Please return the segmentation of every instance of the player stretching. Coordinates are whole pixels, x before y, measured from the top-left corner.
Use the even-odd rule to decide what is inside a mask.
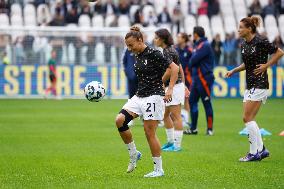
[[[178,80],[176,82],[173,89],[173,96],[171,102],[166,103],[166,107],[164,117],[164,122],[166,130],[167,138],[167,143],[162,146],[163,151],[181,151],[181,145],[183,133],[182,121],[181,112],[181,107],[184,103],[185,94],[184,75],[182,67],[180,63],[178,54],[173,47],[173,39],[171,35],[167,29],[160,29],[155,32],[155,40],[154,38],[155,45],[162,48],[164,56],[169,60],[179,66]],[[163,81],[167,89],[169,85],[170,72],[169,68],[163,77]],[[187,89],[187,95],[189,92]]]
[[[255,118],[261,106],[261,102],[264,104],[267,98],[269,85],[268,81],[267,68],[271,66],[277,62],[283,55],[283,51],[272,44],[265,38],[258,35],[256,29],[260,23],[260,19],[257,17],[248,17],[241,20],[239,26],[239,36],[243,38],[244,40],[241,45],[241,51],[243,63],[239,66],[230,71],[226,75],[226,77],[231,77],[235,73],[246,70],[246,88],[243,101],[243,121],[248,131],[248,137],[250,145],[250,150],[248,154],[244,157],[238,160],[242,162],[257,161],[263,159],[269,156],[269,151],[264,147],[259,128],[255,120]],[[274,54],[268,62],[268,54]]]
[[[128,49],[134,53],[136,62],[134,65],[135,70],[138,80],[138,89],[136,93],[123,107],[116,118],[116,125],[121,137],[128,149],[130,157],[130,162],[128,166],[127,173],[131,172],[135,169],[137,161],[141,158],[141,153],[137,150],[130,130],[128,127],[128,123],[133,119],[139,116],[143,116],[145,134],[151,151],[154,164],[154,171],[143,176],[146,177],[159,177],[165,175],[162,166],[162,161],[160,145],[159,141],[156,135],[156,129],[158,125],[158,121],[163,120],[165,108],[164,100],[169,102],[172,98],[173,88],[178,76],[179,67],[175,63],[171,62],[163,57],[162,53],[145,45],[142,34],[139,28],[134,26],[125,36],[125,42]],[[164,92],[162,78],[167,68],[170,68],[171,74],[169,88],[166,93]]]

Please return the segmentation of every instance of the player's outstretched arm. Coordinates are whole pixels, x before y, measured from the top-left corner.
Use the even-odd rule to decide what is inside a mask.
[[[226,78],[230,78],[234,73],[237,73],[242,71],[245,70],[245,65],[243,62],[241,65],[227,72],[225,76]]]
[[[258,67],[254,70],[254,74],[258,75],[259,74],[264,73],[267,69],[269,67],[277,63],[280,58],[284,55],[284,53],[282,49],[278,48],[276,52],[266,64],[260,64],[255,67]]]

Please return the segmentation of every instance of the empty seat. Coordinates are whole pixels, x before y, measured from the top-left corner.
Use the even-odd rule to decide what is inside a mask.
[[[11,16],[16,15],[22,16],[22,8],[20,4],[16,3],[15,3],[11,5]]]
[[[284,14],[281,14],[278,19],[278,25],[280,26],[284,26]]]
[[[11,25],[14,26],[23,26],[23,21],[22,16],[16,15],[12,15],[11,18]]]
[[[166,1],[164,0],[154,0],[154,6],[157,14],[158,14],[162,12],[164,7],[167,6]]]
[[[95,15],[92,19],[92,26],[95,27],[104,27],[104,19],[102,15]]]
[[[32,16],[26,16],[24,17],[25,21],[25,26],[36,26],[37,25],[36,21],[36,17]]]
[[[234,6],[243,6],[241,7],[246,8],[246,4],[244,0],[233,0],[232,2]],[[236,10],[236,9],[235,8],[235,10]]]
[[[198,26],[202,26],[203,27],[205,31],[205,35],[206,35],[209,41],[210,39],[211,41],[212,37],[210,26],[209,19],[207,15],[202,15],[198,17],[197,22]]]
[[[24,8],[24,16],[32,16],[36,17],[36,12],[35,8],[33,4],[26,4]]]
[[[247,16],[247,12],[245,8],[241,7],[237,7],[239,6],[235,7],[236,17],[238,23],[242,18],[248,17]]]
[[[9,26],[9,18],[7,14],[0,14],[0,26],[3,27]]]
[[[274,41],[276,37],[280,35],[278,28],[279,27],[269,27],[265,29],[267,30],[266,31],[268,35],[267,36],[270,42],[273,42]]]
[[[229,17],[235,16],[234,15],[234,11],[232,5],[224,5],[226,6],[221,6],[221,12],[222,12],[224,17],[230,16]]]
[[[276,20],[274,16],[272,15],[267,15],[264,19],[264,23],[265,29],[268,35],[267,36],[270,42],[272,42],[275,38],[275,37],[279,35],[279,32]]]
[[[224,28],[226,33],[229,33],[236,32],[237,28],[236,27],[236,22],[234,17],[224,17]]]
[[[262,7],[266,7],[264,6],[268,5],[268,0],[260,0],[260,3]]]
[[[246,0],[246,3],[247,7],[250,7],[254,0]]]
[[[80,27],[90,27],[91,25],[91,21],[89,16],[87,15],[82,15],[79,17],[79,21],[78,22]]]
[[[279,16],[278,21],[279,28],[280,32],[280,35],[283,42],[284,40],[284,15],[283,14]]]
[[[265,28],[270,27],[277,27],[277,23],[275,17],[272,15],[268,15],[264,18],[264,22]]]
[[[204,27],[209,27],[210,26],[209,21],[209,19],[207,15],[202,15],[198,17],[197,22],[198,25]]]
[[[211,27],[213,38],[216,34],[220,34],[221,40],[224,40],[225,39],[225,35],[223,23],[221,16],[217,15],[218,16],[213,16],[211,19]]]
[[[193,29],[197,24],[196,25],[196,20],[194,16],[192,15],[188,15],[187,17],[186,15],[185,22],[185,32],[188,33],[192,34],[193,30]]]
[[[118,19],[118,26],[121,27],[129,27],[130,25],[130,21],[128,17],[129,16],[124,15],[120,15]]]

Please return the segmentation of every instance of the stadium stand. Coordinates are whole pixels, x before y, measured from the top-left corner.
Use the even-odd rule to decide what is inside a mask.
[[[4,13],[0,14],[0,24],[2,27],[6,27],[10,25],[9,20],[9,18],[7,14],[2,14]]]
[[[95,27],[104,27],[104,20],[102,15],[95,15],[94,17],[93,15],[92,22],[92,26]]]
[[[263,35],[267,35],[268,39],[272,42],[279,36],[284,40],[284,13],[280,6],[282,2],[275,0],[271,1],[267,0],[145,0],[141,1],[133,0],[126,0],[123,11],[119,6],[120,0],[113,0],[111,4],[113,10],[109,11],[106,5],[106,0],[101,0],[101,4],[97,5],[93,4],[88,4],[87,0],[77,1],[72,0],[43,1],[32,0],[26,1],[22,4],[7,4],[7,10],[0,10],[0,35],[4,27],[10,26],[17,27],[26,26],[31,27],[52,25],[57,26],[66,25],[66,32],[71,27],[76,30],[89,29],[96,29],[109,28],[118,27],[125,30],[132,24],[138,23],[146,27],[149,26],[153,31],[159,28],[164,27],[172,31],[173,35],[178,31],[184,31],[189,34],[192,34],[193,27],[197,25],[203,26],[210,41],[219,33],[222,41],[224,42],[226,34],[230,34],[234,33],[237,38],[237,26],[240,19],[246,16],[258,13],[263,21],[258,31]],[[88,42],[88,38],[82,34],[79,35],[83,40],[82,44],[78,45],[76,34],[69,39],[76,41],[67,46],[63,45],[63,53],[62,57],[66,57],[66,53],[70,51],[75,52],[74,48],[81,52],[80,55],[85,59],[82,53],[93,53],[94,58],[93,63],[101,63],[110,61],[119,62],[119,56],[115,55],[123,48],[123,43],[114,36],[106,37],[94,36],[93,51]],[[166,6],[169,13],[170,22],[156,22],[157,18],[163,11]],[[74,19],[70,22],[66,19],[71,9],[75,9]],[[8,49],[14,49],[15,41],[11,40]],[[260,6],[260,12],[254,8],[258,2]],[[49,50],[53,47],[49,39]],[[107,58],[109,51],[109,46],[111,58]],[[180,9],[182,14],[175,15]],[[267,6],[271,7],[267,13]],[[153,39],[152,35],[147,39]],[[65,37],[61,39],[65,42]],[[68,60],[68,58],[63,58],[63,60]],[[63,19],[59,20],[62,15]],[[14,52],[10,53],[11,57]],[[180,20],[178,24],[176,20]]]

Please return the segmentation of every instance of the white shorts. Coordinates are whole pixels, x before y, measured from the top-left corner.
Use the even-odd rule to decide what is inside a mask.
[[[244,95],[243,102],[250,101],[262,101],[262,102],[264,105],[266,101],[268,96],[268,89],[257,89],[253,88],[249,90],[246,89]]]
[[[127,103],[122,108],[130,111],[140,116],[143,116],[143,120],[163,120],[164,117],[165,107],[164,101],[162,96],[158,95],[153,95],[148,97],[144,97],[142,98],[135,95],[130,99],[129,99]]]
[[[176,105],[180,105],[178,104],[184,105],[185,93],[185,88],[184,83],[179,83],[174,85],[172,97],[172,101],[167,103],[166,101],[165,105],[166,103],[166,106]],[[166,90],[166,92],[168,88],[167,86]]]

